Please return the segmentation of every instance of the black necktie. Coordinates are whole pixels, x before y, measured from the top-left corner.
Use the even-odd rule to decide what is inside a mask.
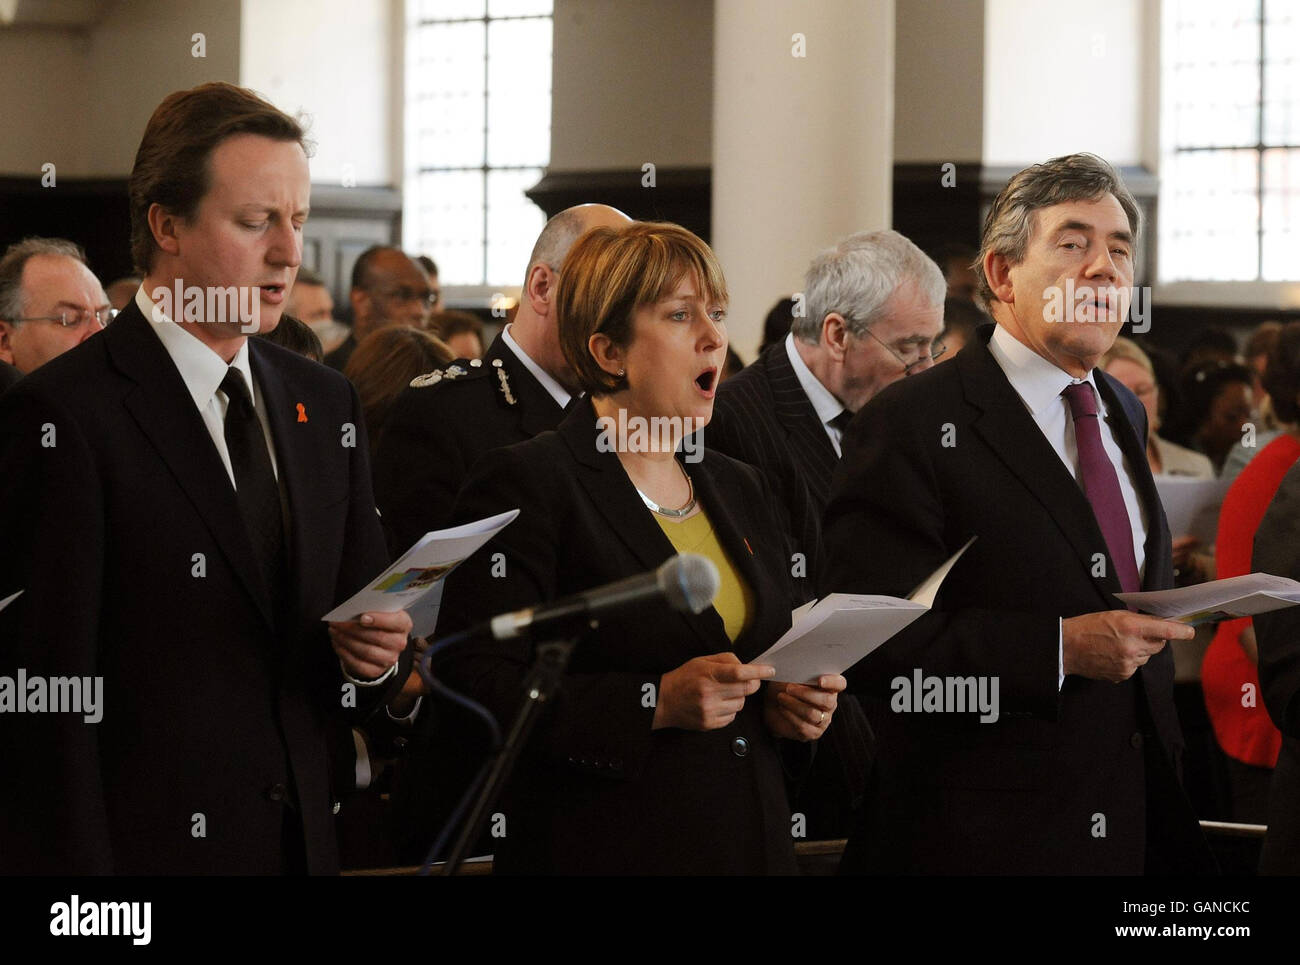
[[[843,435],[847,428],[853,417],[853,413],[844,408],[840,413],[828,421],[829,425],[837,430]]]
[[[268,588],[274,595],[282,571],[283,525],[279,491],[261,423],[256,414],[248,388],[240,371],[230,365],[220,387],[229,400],[224,426],[224,435],[235,478],[237,500],[254,552],[258,559]]]

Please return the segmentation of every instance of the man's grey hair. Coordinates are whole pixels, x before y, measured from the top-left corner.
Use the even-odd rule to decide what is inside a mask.
[[[983,269],[985,257],[991,252],[1005,256],[1013,266],[1024,260],[1035,224],[1033,214],[1039,209],[1069,202],[1099,200],[1109,193],[1117,199],[1128,219],[1135,251],[1138,242],[1141,218],[1138,205],[1112,166],[1102,158],[1089,153],[1076,153],[1033,165],[1015,174],[997,196],[985,219],[978,256],[972,267],[977,275],[977,295],[990,309],[996,300]]]
[[[14,319],[24,316],[26,312],[21,282],[25,265],[30,258],[40,255],[66,256],[85,264],[85,254],[80,246],[68,240],[56,238],[30,237],[10,245],[0,257],[0,319],[15,325]]]
[[[804,288],[805,314],[794,318],[791,329],[795,336],[810,344],[818,344],[826,315],[835,311],[845,317],[850,332],[859,335],[885,315],[891,298],[900,287],[911,281],[932,306],[942,306],[946,293],[946,283],[940,267],[910,240],[893,230],[855,233],[817,256],[806,271]]]

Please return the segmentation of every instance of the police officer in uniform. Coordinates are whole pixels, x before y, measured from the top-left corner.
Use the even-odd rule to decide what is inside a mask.
[[[488,451],[519,442],[557,427],[571,396],[574,379],[560,349],[551,301],[558,270],[569,248],[585,231],[598,226],[622,227],[631,221],[618,210],[600,204],[583,204],[562,211],[547,222],[531,254],[520,305],[515,320],[498,335],[482,360],[461,360],[416,378],[395,403],[374,464],[376,498],[391,538],[393,553],[403,552],[428,531],[446,526],[458,490],[479,457]]]

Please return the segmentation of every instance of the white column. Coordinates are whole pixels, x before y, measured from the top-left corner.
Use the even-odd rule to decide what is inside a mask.
[[[777,299],[800,289],[807,264],[818,251],[851,232],[889,227],[891,215],[895,4],[886,0],[715,0],[712,242],[725,271],[731,295],[729,325],[732,342],[748,362],[753,359],[766,312]]]

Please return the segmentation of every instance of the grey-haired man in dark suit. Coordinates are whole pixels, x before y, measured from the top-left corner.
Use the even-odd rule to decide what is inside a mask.
[[[830,494],[832,477],[841,457],[841,436],[853,414],[886,385],[932,366],[943,325],[944,279],[939,267],[907,238],[891,230],[855,234],[819,254],[809,267],[790,334],[719,388],[713,420],[704,433],[704,445],[760,467],[769,475],[788,507],[796,549],[804,559],[791,561],[797,576],[802,568],[810,596],[821,556],[820,520]],[[850,827],[849,814],[861,801],[871,755],[871,734],[857,702],[846,699],[819,747],[813,770],[795,793],[796,807],[806,815],[810,837],[821,838],[845,837]]]

